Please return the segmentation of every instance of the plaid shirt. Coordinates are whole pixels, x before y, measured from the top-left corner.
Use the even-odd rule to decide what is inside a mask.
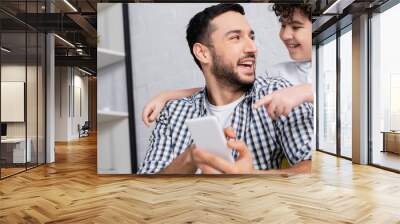
[[[257,77],[252,88],[246,94],[244,98],[235,108],[231,118],[231,126],[235,131],[237,139],[243,140],[252,154],[254,168],[259,170],[278,169],[283,158],[286,157],[290,165],[296,164],[302,161],[311,159],[311,147],[313,131],[313,108],[312,104],[304,103],[292,110],[287,117],[281,115],[277,120],[272,120],[269,116],[265,107],[261,107],[253,110],[252,105],[258,100],[274,91],[292,86],[289,82],[281,78],[270,78],[262,76]],[[169,165],[173,160],[187,149],[193,142],[187,126],[185,124],[185,120],[188,119],[207,116],[207,112],[205,104],[206,91],[203,89],[190,97],[169,101],[161,113],[150,138],[150,144],[144,160],[138,172],[140,174],[147,174],[159,172]],[[232,151],[234,158],[237,158],[237,151]]]

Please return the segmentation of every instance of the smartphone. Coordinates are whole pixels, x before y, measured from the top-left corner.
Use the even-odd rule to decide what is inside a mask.
[[[234,159],[232,155],[232,150],[227,147],[227,141],[222,128],[219,124],[217,118],[213,116],[206,116],[208,117],[203,117],[191,119],[186,120],[186,124],[193,139],[196,146],[222,158],[229,162],[234,163]]]

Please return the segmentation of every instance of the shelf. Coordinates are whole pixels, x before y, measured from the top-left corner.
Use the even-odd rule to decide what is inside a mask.
[[[109,111],[99,110],[98,113],[98,121],[103,123],[112,121],[124,119],[124,118],[128,118],[128,114],[127,112]]]
[[[98,48],[97,51],[97,68],[100,69],[104,67],[108,66],[117,62],[124,60],[125,56],[125,54],[124,53],[111,50],[102,48]]]
[[[117,174],[126,174],[126,172],[122,172],[117,170],[99,170],[98,169],[97,174],[102,175]]]
[[[97,12],[100,13],[98,12],[103,12],[108,8],[109,8],[115,4],[112,3],[97,3]]]

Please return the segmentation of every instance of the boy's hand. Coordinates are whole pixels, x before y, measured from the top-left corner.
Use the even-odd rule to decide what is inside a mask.
[[[310,101],[310,95],[313,99],[312,87],[308,84],[303,85],[298,85],[275,91],[269,95],[265,96],[254,104],[254,108],[258,108],[263,105],[267,108],[268,113],[272,119],[277,119],[280,115],[287,116],[291,112],[293,108],[305,102]]]
[[[155,97],[148,103],[146,105],[143,110],[142,115],[142,119],[146,126],[148,126],[153,122],[154,122],[159,115],[165,105],[167,101],[171,100],[178,99],[189,96],[200,90],[200,88],[193,88],[189,89],[175,90],[170,91],[166,91]]]
[[[160,95],[155,97],[148,103],[147,103],[143,110],[142,115],[142,120],[147,127],[149,127],[152,122],[154,122],[162,110],[165,105],[167,101],[161,96],[163,95]]]

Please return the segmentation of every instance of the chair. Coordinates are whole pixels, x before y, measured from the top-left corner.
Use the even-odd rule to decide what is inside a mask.
[[[85,121],[85,122],[80,128],[80,125],[78,124],[79,138],[82,137],[87,137],[89,134],[90,124],[89,126],[89,121]]]

